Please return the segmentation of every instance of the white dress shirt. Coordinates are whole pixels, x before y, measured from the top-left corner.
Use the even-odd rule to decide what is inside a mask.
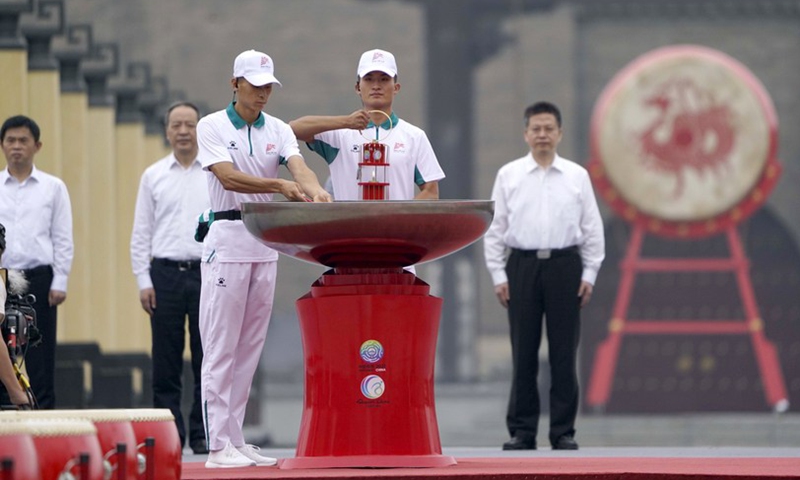
[[[6,228],[7,247],[2,259],[2,267],[21,270],[46,265],[52,265],[54,277],[50,289],[65,292],[73,258],[72,216],[70,198],[65,184],[61,179],[38,170],[34,166],[30,176],[22,182],[18,182],[6,169],[0,172],[0,221]]]
[[[201,258],[203,245],[193,240],[199,215],[210,207],[207,180],[208,173],[203,170],[199,161],[195,159],[188,168],[183,167],[172,153],[147,168],[142,175],[138,192],[130,247],[133,272],[136,277],[139,289],[152,288],[152,283],[149,272],[151,258],[164,258],[174,260],[197,260]]]
[[[493,221],[484,238],[485,259],[495,286],[507,282],[505,269],[509,247],[523,250],[556,249],[579,246],[583,266],[582,280],[594,284],[604,256],[604,234],[602,221],[587,170],[581,166],[557,155],[550,167],[544,168],[537,164],[532,154],[523,157],[504,165],[498,172],[492,192],[495,208]]]

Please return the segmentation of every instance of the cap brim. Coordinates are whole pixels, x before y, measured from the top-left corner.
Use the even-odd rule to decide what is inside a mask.
[[[394,78],[398,73],[383,65],[375,66],[373,65],[360,69],[357,73],[359,77],[363,77],[369,73],[376,71],[382,72]]]
[[[266,85],[272,83],[282,86],[275,76],[267,73],[262,73],[264,74],[252,75],[243,77],[251,84],[258,87]]]

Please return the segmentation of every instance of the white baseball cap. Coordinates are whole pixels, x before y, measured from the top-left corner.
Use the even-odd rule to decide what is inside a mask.
[[[248,50],[239,54],[234,61],[233,76],[235,78],[243,77],[251,84],[258,87],[271,83],[281,84],[274,75],[274,64],[270,56],[264,53],[253,50]]]
[[[361,57],[358,65],[357,72],[358,77],[362,77],[367,74],[373,71],[378,71],[383,72],[392,77],[396,76],[398,71],[394,55],[390,52],[378,49],[375,49],[364,52]]]

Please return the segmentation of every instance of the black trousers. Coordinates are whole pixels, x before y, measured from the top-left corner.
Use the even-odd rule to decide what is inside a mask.
[[[537,377],[539,369],[539,349],[541,341],[543,319],[546,323],[551,375],[550,398],[550,425],[549,438],[552,444],[562,435],[575,433],[574,424],[577,413],[579,397],[577,373],[577,351],[580,333],[580,299],[578,295],[582,272],[582,261],[577,249],[561,252],[548,259],[539,259],[534,251],[512,250],[506,268],[509,284],[510,299],[508,311],[512,350],[513,370],[512,385],[507,415],[507,427],[511,436],[536,438],[540,409]]]
[[[57,308],[49,306],[49,293],[53,278],[53,271],[51,266],[40,266],[35,268],[22,270],[29,282],[29,287],[27,293],[35,295],[36,301],[33,306],[37,319],[37,325],[42,337],[42,342],[37,346],[25,349],[24,366],[31,384],[31,388],[41,409],[55,409],[55,391],[54,387],[57,320]],[[4,388],[0,385],[2,392],[0,396],[0,404],[5,405],[11,404],[7,393]]]
[[[202,350],[199,329],[199,305],[201,277],[198,260],[188,264],[153,259],[150,273],[156,295],[156,309],[151,317],[153,372],[153,403],[156,408],[169,408],[174,415],[182,446],[186,440],[186,430],[181,408],[183,362],[186,322],[188,316],[188,325],[193,377],[193,398],[189,421],[189,442],[205,442],[201,403],[201,380]]]

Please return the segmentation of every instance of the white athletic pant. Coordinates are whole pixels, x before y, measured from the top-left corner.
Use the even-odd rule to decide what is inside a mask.
[[[203,349],[203,359],[201,373],[201,383],[204,419],[209,450],[214,451],[223,449],[228,441],[237,447],[245,444],[242,428],[252,380],[260,359],[273,306],[277,266],[277,262],[237,263],[223,263],[213,260],[201,264],[202,282],[200,302],[199,325]]]

